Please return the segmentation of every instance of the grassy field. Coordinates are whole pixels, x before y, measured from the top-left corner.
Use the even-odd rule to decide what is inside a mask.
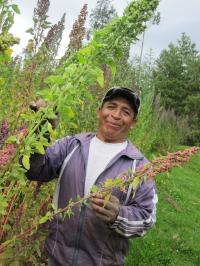
[[[200,266],[200,153],[198,153],[182,168],[174,168],[169,175],[165,174],[159,175],[157,178],[157,184],[159,200],[157,214],[157,221],[156,225],[147,235],[142,238],[137,238],[132,240],[129,254],[126,261],[126,266],[141,266],[146,265],[151,266],[158,266],[162,265],[171,266]]]

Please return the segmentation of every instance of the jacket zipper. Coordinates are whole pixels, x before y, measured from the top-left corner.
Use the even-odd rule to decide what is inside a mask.
[[[72,264],[72,266],[76,266],[77,264],[79,249],[79,244],[82,232],[83,225],[83,221],[85,216],[86,205],[83,203],[81,207],[81,211],[79,217],[77,228],[77,230],[75,242],[75,247],[73,255]]]

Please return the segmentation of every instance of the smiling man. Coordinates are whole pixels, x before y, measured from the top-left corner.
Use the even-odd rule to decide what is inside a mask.
[[[76,135],[72,137],[66,137],[58,141],[51,147],[47,148],[45,155],[34,154],[31,158],[31,168],[27,173],[27,177],[31,180],[35,180],[47,182],[56,177],[59,177],[59,188],[57,192],[57,204],[59,208],[64,208],[70,199],[75,200],[78,195],[82,197],[90,192],[93,185],[99,185],[108,178],[114,179],[131,168],[133,171],[145,164],[147,161],[143,155],[139,152],[127,138],[128,131],[135,125],[140,106],[140,99],[133,91],[127,88],[117,87],[109,90],[104,97],[98,112],[99,125],[96,133],[84,133]],[[80,211],[74,208],[74,215],[70,218],[62,220],[58,218],[53,220],[50,225],[50,233],[46,240],[46,248],[49,258],[49,265],[78,266],[88,265],[89,266],[95,266],[99,265],[106,266],[116,265],[120,266],[124,265],[124,259],[128,251],[129,242],[129,238],[134,237],[143,236],[152,226],[155,222],[156,218],[156,208],[157,198],[155,190],[155,185],[153,180],[149,179],[144,182],[136,189],[134,197],[131,187],[127,188],[127,192],[114,189],[111,196],[105,207],[103,197],[99,195],[94,197],[90,200],[89,205],[83,204]]]
[[[103,100],[102,107],[98,110],[99,126],[97,133],[98,138],[105,142],[118,143],[125,141],[128,132],[130,128],[134,125],[138,110],[135,106],[139,107],[140,104],[139,99],[137,96],[127,89],[123,88],[113,88],[107,93]]]

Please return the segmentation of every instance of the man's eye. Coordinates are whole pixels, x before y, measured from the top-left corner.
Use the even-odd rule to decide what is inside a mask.
[[[124,113],[126,116],[130,116],[131,115],[129,111],[124,111]]]

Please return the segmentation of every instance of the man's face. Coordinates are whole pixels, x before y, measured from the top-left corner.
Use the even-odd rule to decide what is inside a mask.
[[[103,141],[108,142],[116,143],[123,142],[126,138],[128,132],[130,128],[135,122],[134,117],[134,113],[129,103],[126,99],[122,98],[115,98],[111,100],[106,102],[105,102],[103,106],[98,110],[99,126],[97,133],[97,137]]]

